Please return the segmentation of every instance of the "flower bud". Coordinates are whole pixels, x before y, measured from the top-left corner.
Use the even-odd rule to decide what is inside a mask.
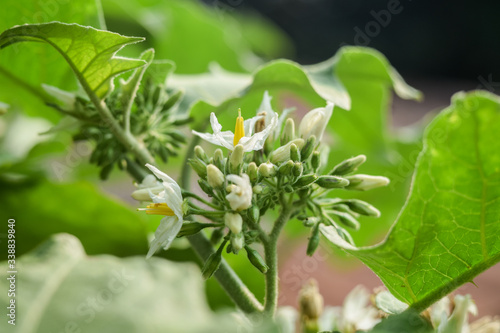
[[[303,171],[303,167],[302,163],[298,162],[296,162],[293,167],[292,172],[295,177],[299,177],[302,173]]]
[[[208,163],[208,157],[205,152],[201,146],[197,145],[194,149],[195,155],[197,157],[205,163]]]
[[[260,210],[258,206],[257,205],[253,205],[251,209],[248,210],[248,216],[253,223],[258,223],[260,218]]]
[[[301,317],[307,321],[316,320],[320,317],[323,311],[323,298],[319,292],[317,282],[312,278],[301,290],[299,293],[299,304]]]
[[[215,165],[211,164],[207,165],[207,180],[209,185],[214,188],[221,188],[224,183],[224,175]]]
[[[319,245],[320,240],[319,229],[319,223],[316,223],[312,230],[310,239],[309,240],[306,252],[308,256],[312,256],[318,247]]]
[[[283,175],[290,175],[292,171],[293,165],[294,167],[294,162],[291,160],[286,161],[288,162],[283,162],[280,166],[278,170],[279,173]]]
[[[320,157],[320,153],[318,151],[314,151],[312,155],[311,161],[311,165],[314,170],[317,170],[319,168],[321,160]]]
[[[263,177],[274,177],[276,174],[276,167],[274,164],[267,162],[268,163],[263,163],[259,166],[258,170],[259,174]]]
[[[270,158],[271,162],[277,164],[290,159],[290,145],[295,144],[299,149],[303,147],[305,142],[303,139],[295,139],[276,149],[272,154]]]
[[[313,183],[317,180],[318,176],[314,174],[310,174],[302,176],[293,184],[294,188],[299,188],[307,186]]]
[[[247,173],[249,177],[251,182],[255,182],[257,180],[258,176],[258,168],[255,162],[251,162],[250,164],[249,162],[247,169]]]
[[[208,182],[202,179],[200,179],[199,178],[198,183],[203,192],[205,192],[209,197],[213,197],[214,195],[212,187],[208,184]]]
[[[381,215],[379,210],[373,206],[361,200],[354,199],[350,199],[342,202],[344,204],[348,206],[350,210],[351,210],[356,213],[367,216],[376,217],[378,218]]]
[[[329,174],[332,175],[345,175],[353,172],[361,165],[366,161],[366,156],[364,155],[358,155],[358,156],[347,159],[335,166]]]
[[[205,163],[199,159],[197,158],[192,158],[194,159],[189,159],[188,163],[190,164],[192,168],[198,175],[201,179],[205,179],[207,175],[207,168]]]
[[[245,243],[245,238],[243,233],[238,233],[240,234],[231,234],[231,239],[230,237],[231,243],[232,251],[235,255],[236,254],[244,247]]]
[[[224,235],[224,228],[221,227],[214,230],[211,235],[210,240],[211,244],[215,244],[214,245],[220,242],[220,241]]]
[[[288,184],[283,187],[283,188],[286,193],[290,193],[294,192],[294,188],[290,185]]]
[[[204,264],[203,268],[202,269],[202,275],[205,280],[210,278],[220,266],[222,260],[221,255],[222,251],[226,244],[225,240],[219,247],[217,251],[210,255],[209,257]]]
[[[224,217],[225,225],[230,229],[233,234],[237,234],[241,233],[242,229],[242,225],[243,223],[242,218],[240,214],[234,213],[226,213]]]
[[[298,148],[295,144],[292,143],[290,146],[290,159],[296,162],[300,162],[300,152]]]
[[[150,194],[158,195],[160,192],[164,191],[165,187],[158,181],[155,176],[151,175],[147,175],[140,184],[136,185],[138,189],[134,191],[131,195],[135,200],[142,201],[152,201]]]
[[[309,112],[305,115],[300,123],[299,128],[299,137],[306,139],[313,135],[321,142],[322,136],[332,114],[334,105],[330,101],[325,108],[317,108]]]
[[[282,146],[286,144],[295,138],[295,123],[293,119],[292,118],[288,118],[285,123],[280,142]]]
[[[381,176],[375,176],[360,174],[349,176],[345,178],[349,180],[349,185],[344,188],[350,190],[355,190],[364,191],[388,185],[390,181],[388,178]]]
[[[243,163],[244,149],[243,145],[237,144],[239,145],[236,145],[229,158],[229,169],[231,174],[234,174],[238,175],[240,174],[240,170]]]
[[[252,191],[253,189],[253,193],[258,194],[262,193],[263,189],[264,188],[260,185],[255,185],[254,187],[253,185]]]
[[[267,271],[269,267],[268,267],[263,259],[257,251],[253,249],[248,246],[244,246],[247,253],[247,256],[250,262],[261,272],[265,274]]]
[[[197,233],[203,229],[208,227],[212,227],[216,226],[212,223],[191,222],[186,222],[185,224],[184,222],[179,232],[176,237],[178,238],[180,237],[189,236]]]
[[[216,149],[214,153],[214,158],[213,156],[214,161],[214,165],[218,167],[220,171],[221,170],[224,170],[224,157],[223,153],[221,149]]]
[[[313,135],[307,139],[307,140],[304,146],[301,150],[300,152],[302,161],[303,161],[307,160],[313,151],[315,147],[316,143],[316,137]]]
[[[347,179],[335,176],[320,176],[316,182],[320,187],[331,189],[334,188],[342,188],[348,185],[349,185],[349,181]]]
[[[303,225],[306,227],[311,227],[317,225],[322,220],[318,217],[306,217],[303,221]]]
[[[351,215],[347,213],[337,211],[333,211],[334,214],[338,217],[339,221],[347,227],[351,228],[355,230],[359,230],[360,226],[359,222]]]

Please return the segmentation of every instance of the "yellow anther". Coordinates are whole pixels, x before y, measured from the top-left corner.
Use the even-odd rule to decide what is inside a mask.
[[[174,216],[175,214],[171,208],[165,203],[152,203],[154,204],[150,204],[144,209],[139,209],[141,210],[145,210],[147,215],[148,214],[155,215]]]
[[[239,142],[241,138],[245,136],[244,127],[244,120],[242,116],[241,115],[241,109],[238,109],[238,116],[236,120],[236,122],[234,134],[233,145],[236,146]]]

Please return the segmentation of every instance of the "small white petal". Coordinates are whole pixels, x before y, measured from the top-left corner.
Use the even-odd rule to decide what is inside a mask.
[[[182,226],[183,220],[176,217],[178,216],[165,216],[161,221],[159,226],[155,232],[155,237],[151,244],[146,258],[150,258],[153,254],[161,248],[168,249],[172,242],[175,238],[180,230]]]

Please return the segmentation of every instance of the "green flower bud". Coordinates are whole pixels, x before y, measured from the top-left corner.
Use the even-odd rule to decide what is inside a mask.
[[[224,217],[225,225],[230,229],[233,234],[237,234],[241,233],[243,223],[241,215],[236,213],[226,213]]]
[[[364,155],[358,155],[358,156],[350,158],[346,160],[335,166],[329,174],[332,175],[344,175],[349,174],[353,172],[361,165],[366,161],[366,156]]]
[[[211,164],[207,165],[207,180],[209,185],[214,188],[221,188],[224,183],[224,175],[215,165]]]
[[[300,153],[298,147],[294,144],[292,143],[290,146],[290,159],[296,162],[300,162]]]
[[[260,210],[258,206],[257,205],[253,205],[248,211],[248,216],[253,223],[258,223],[260,218]]]
[[[295,144],[299,149],[303,147],[305,142],[304,139],[295,139],[276,149],[272,154],[270,158],[271,162],[275,164],[278,164],[282,162],[290,159],[290,145]]]
[[[314,174],[310,174],[302,176],[293,184],[294,188],[301,188],[309,185],[315,182],[318,178],[318,176]]]
[[[254,192],[252,193],[258,194],[262,193],[263,189],[263,187],[262,186],[257,184],[258,185],[253,186],[252,191]]]
[[[257,251],[253,249],[248,246],[244,246],[247,253],[247,256],[250,262],[261,272],[265,274],[267,271],[269,267],[267,266],[265,262]]]
[[[363,201],[355,199],[349,199],[351,200],[347,200],[343,201],[344,204],[348,206],[350,210],[359,214],[367,216],[375,217],[379,218],[381,214],[379,210],[373,206]]]
[[[336,228],[337,231],[340,237],[347,242],[352,245],[355,246],[355,244],[351,236],[347,231],[342,228]]]
[[[346,179],[349,180],[349,185],[344,188],[350,190],[355,190],[364,191],[388,185],[390,181],[388,178],[381,176],[375,176],[360,174],[356,174],[358,175],[347,176]]]
[[[234,149],[231,154],[229,158],[229,169],[231,174],[234,174],[239,175],[240,173],[241,167],[243,163],[244,152],[244,148],[243,145],[238,144]]]
[[[347,213],[335,211],[332,212],[338,217],[339,221],[347,227],[351,228],[355,230],[359,230],[360,226],[359,222],[351,215]]]
[[[331,189],[334,188],[342,188],[348,185],[349,185],[349,181],[347,179],[335,176],[320,176],[316,182],[320,187]]]
[[[319,223],[316,223],[312,230],[309,240],[306,252],[308,256],[312,256],[318,247],[319,245],[320,240],[319,229]]]
[[[283,188],[286,193],[290,193],[294,192],[294,188],[290,185],[288,184],[283,187]]]
[[[350,210],[349,206],[348,206],[344,204],[337,204],[332,207],[334,210],[346,213],[353,215],[358,215],[358,214]]]
[[[194,159],[189,159],[188,163],[190,164],[192,168],[198,175],[201,179],[205,179],[207,175],[207,168],[205,163],[199,159],[197,158],[192,158]]]
[[[301,162],[296,162],[294,165],[292,172],[295,177],[299,177],[302,174],[303,170],[303,166]]]
[[[318,151],[314,151],[311,158],[311,164],[312,168],[316,171],[319,167],[320,166],[320,162],[321,158],[320,157],[320,153]]]
[[[224,170],[224,157],[223,153],[221,149],[216,149],[214,153],[214,158],[213,156],[214,161],[214,165],[218,167],[220,171],[221,170]]]
[[[243,233],[238,233],[240,234],[231,234],[230,240],[231,240],[232,251],[234,254],[238,254],[239,251],[244,247],[245,243],[245,238]]]
[[[306,217],[303,221],[303,225],[306,227],[314,227],[312,226],[318,225],[321,220],[319,217]]]
[[[224,228],[216,228],[212,233],[210,238],[210,242],[213,244],[218,244],[224,235]]]
[[[247,173],[249,177],[251,182],[253,182],[257,181],[258,175],[258,168],[255,162],[251,162],[250,164],[249,162],[247,169]]]
[[[317,326],[317,321],[321,315],[323,311],[323,298],[319,292],[319,289],[317,283],[313,278],[299,291],[299,296],[300,318],[304,321],[306,326],[310,327],[310,325]],[[305,330],[305,332],[317,332],[318,328],[316,326],[314,330]]]
[[[302,161],[308,160],[307,159],[312,153],[316,144],[316,137],[313,135],[307,139],[307,140],[304,146],[301,150],[300,152]]]
[[[283,175],[290,175],[292,171],[293,165],[294,167],[294,162],[291,160],[286,161],[288,162],[283,162],[280,166],[278,170],[279,173]]]
[[[261,164],[258,169],[259,174],[263,177],[274,177],[276,174],[276,167],[274,164],[267,162]]]
[[[222,251],[225,246],[227,241],[224,241],[219,247],[217,251],[210,255],[209,257],[204,264],[203,268],[202,269],[202,275],[205,280],[209,279],[215,272],[220,267],[221,261],[222,260],[221,255]]]
[[[206,163],[208,163],[208,157],[205,152],[201,146],[197,145],[194,149],[195,155],[197,157],[201,160]]]
[[[293,119],[292,118],[288,118],[285,123],[280,142],[281,146],[286,144],[295,138],[295,123]]]
[[[217,226],[212,223],[189,222],[184,222],[180,230],[176,237],[178,238],[180,237],[189,236],[197,233],[203,229],[209,227],[213,227]]]
[[[212,187],[208,184],[208,182],[202,179],[200,179],[199,178],[198,183],[200,187],[208,196],[213,197],[214,195]]]

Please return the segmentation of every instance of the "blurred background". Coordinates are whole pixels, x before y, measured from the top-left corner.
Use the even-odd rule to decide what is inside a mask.
[[[387,142],[391,149],[387,159],[380,158],[377,150],[367,151],[361,145],[355,150],[341,147],[342,138],[333,116],[331,141],[335,159],[363,153],[369,157],[365,170],[375,174],[389,173],[393,185],[362,197],[381,209],[383,216],[377,221],[365,221],[355,239],[358,245],[371,245],[383,239],[405,201],[416,155],[420,149],[422,129],[435,113],[449,105],[451,96],[457,91],[481,88],[497,94],[500,90],[500,68],[497,61],[500,54],[499,22],[500,3],[491,1],[475,2],[457,1],[453,3],[403,0],[348,1],[316,0],[212,0],[196,1],[152,0],[102,0],[102,16],[93,1],[78,0],[79,5],[54,5],[50,2],[7,0],[9,10],[0,14],[0,32],[17,24],[47,22],[57,20],[101,27],[127,35],[146,37],[146,41],[126,48],[119,54],[136,56],[149,47],[155,47],[157,59],[170,59],[176,63],[175,75],[205,73],[216,63],[224,70],[248,74],[267,61],[284,57],[305,65],[318,63],[333,57],[341,46],[352,45],[371,47],[381,52],[409,84],[424,93],[423,102],[403,100],[390,94],[391,86],[360,86],[349,91],[367,99],[389,130]],[[32,134],[47,130],[61,120],[61,115],[26,93],[11,77],[0,71],[0,100],[29,118],[21,119],[9,112],[10,125],[0,124],[2,151],[0,200],[18,220],[32,221],[18,227],[20,236],[27,241],[19,244],[19,254],[25,253],[55,232],[68,232],[77,235],[90,255],[107,253],[122,257],[145,254],[147,250],[146,234],[156,229],[159,219],[140,216],[133,210],[138,206],[128,195],[134,188],[127,175],[114,171],[105,183],[98,179],[98,168],[88,163],[89,149],[84,143],[71,145],[71,133],[59,133],[55,144],[46,142]],[[323,247],[311,258],[306,256],[307,235],[298,223],[291,221],[280,247],[281,292],[280,304],[296,306],[300,286],[310,278],[316,278],[327,305],[340,305],[348,292],[358,284],[373,288],[383,285],[376,276],[357,261],[331,248]],[[10,56],[17,59],[13,67],[30,68],[29,78],[33,85],[43,82],[69,90],[77,88],[74,79],[58,55],[47,49],[34,53],[43,59],[50,58],[46,63],[34,64],[31,57],[21,58],[7,49],[0,54],[0,65],[5,65]],[[481,315],[500,315],[500,301],[490,293],[500,288],[500,268],[498,264],[474,280],[476,286],[469,284],[460,288],[459,293],[470,293],[476,301]],[[263,295],[263,279],[247,272],[253,269],[246,261],[231,255],[228,260],[260,299]],[[210,307],[219,309],[232,304],[213,279],[208,281],[206,289]],[[176,261],[191,260],[197,262],[196,256],[181,241],[176,247],[159,255]],[[285,96],[279,102],[280,106],[296,106],[298,119],[309,108],[308,104]],[[85,208],[57,205],[68,198],[85,204]],[[173,158],[167,168],[180,165],[180,159]],[[40,162],[40,155],[51,153],[51,159]],[[62,67],[69,75],[52,75]],[[28,121],[32,127],[21,135],[19,131],[27,126]],[[364,109],[350,111],[360,116]],[[41,207],[35,212],[25,207]],[[75,217],[74,210],[79,209],[83,212]],[[2,219],[8,214],[2,209]]]

